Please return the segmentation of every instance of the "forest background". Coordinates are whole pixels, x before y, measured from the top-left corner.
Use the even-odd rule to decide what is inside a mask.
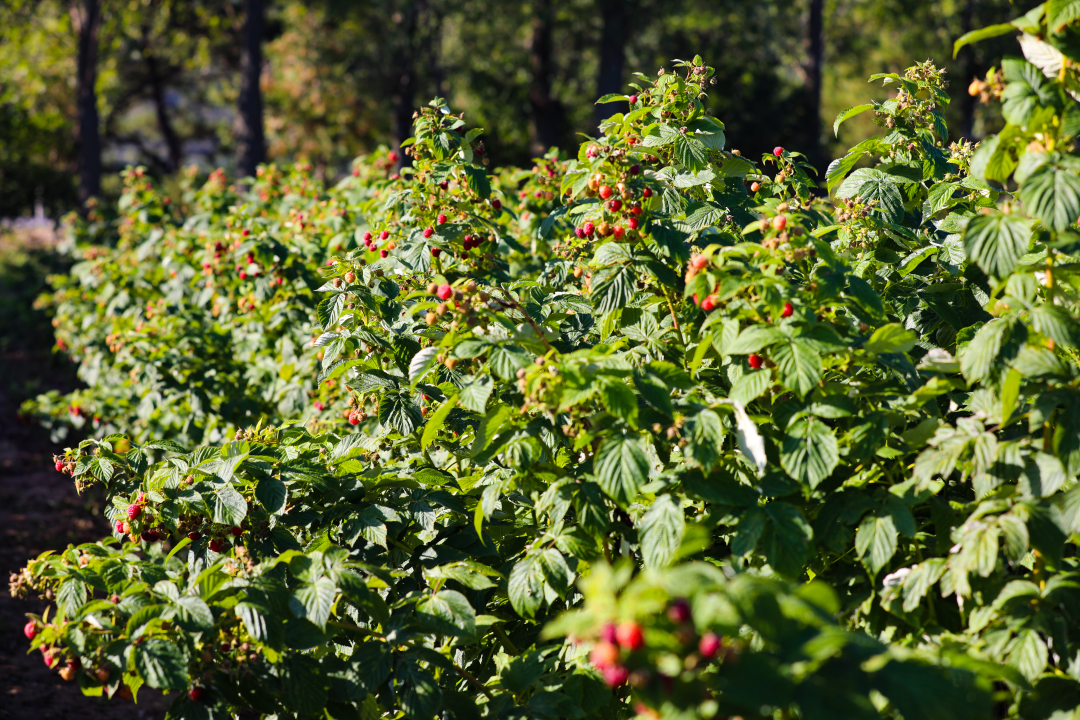
[[[1001,126],[995,110],[983,110],[965,88],[1009,48],[1010,37],[968,46],[952,59],[951,43],[968,30],[1006,21],[1028,9],[1004,0],[543,0],[517,3],[489,0],[6,0],[0,3],[0,219],[40,212],[55,219],[92,195],[108,200],[120,194],[120,169],[142,164],[158,177],[173,177],[182,166],[250,172],[258,161],[308,161],[329,184],[346,172],[351,159],[381,144],[395,146],[410,135],[413,109],[438,95],[484,129],[492,167],[523,164],[549,147],[574,148],[615,106],[592,106],[583,99],[624,91],[632,69],[658,67],[676,58],[699,54],[718,68],[711,111],[725,122],[735,147],[752,157],[778,144],[802,149],[822,172],[837,148],[845,148],[874,132],[870,114],[846,123],[837,139],[829,122],[840,110],[886,93],[865,80],[871,73],[898,71],[915,59],[934,58],[952,79],[949,125],[975,140]]]

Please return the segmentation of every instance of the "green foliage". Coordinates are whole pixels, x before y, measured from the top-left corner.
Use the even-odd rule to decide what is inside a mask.
[[[486,173],[475,131],[437,99],[419,112],[407,151],[414,165],[397,178],[378,168],[323,195],[230,197],[224,228],[269,227],[250,242],[275,243],[295,205],[346,210],[339,232],[366,245],[343,247],[326,266],[319,249],[285,254],[321,301],[298,290],[281,302],[318,326],[302,377],[318,380],[333,419],[302,425],[283,410],[219,447],[180,448],[176,422],[151,443],[115,435],[85,441],[60,459],[79,485],[104,485],[115,537],[32,560],[14,589],[51,593],[55,608],[32,644],[79,662],[86,692],[114,694],[122,684],[201,691],[179,696],[171,714],[191,718],[250,710],[277,715],[448,717],[972,717],[1068,717],[1080,687],[1072,625],[1080,599],[1075,551],[1080,443],[1075,206],[1073,66],[1038,79],[1028,121],[977,147],[947,139],[943,74],[929,62],[878,78],[898,93],[871,109],[888,132],[851,150],[826,176],[834,198],[822,199],[800,153],[781,149],[756,164],[725,148],[724,128],[701,99],[715,71],[697,58],[632,85],[638,99],[566,162],[546,156],[532,173]],[[196,221],[163,219],[160,208],[144,219],[155,249]],[[73,328],[115,322],[88,302],[60,315]],[[272,374],[283,362],[262,339],[245,364]],[[1069,54],[1072,24],[1037,41]],[[120,282],[124,245],[102,254]],[[214,427],[243,424],[216,409],[202,420]],[[1004,74],[1000,95],[1036,78]],[[288,318],[265,326],[288,337]]]

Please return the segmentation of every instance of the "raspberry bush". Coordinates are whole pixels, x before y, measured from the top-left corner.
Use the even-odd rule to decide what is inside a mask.
[[[897,91],[892,99],[848,109],[835,122],[869,111],[884,130],[835,161],[820,181],[799,153],[780,146],[756,162],[729,149],[722,122],[704,110],[713,70],[697,58],[633,82],[627,112],[609,118],[573,159],[539,158],[533,170],[488,172],[481,135],[437,99],[418,113],[401,175],[375,157],[332,191],[316,191],[299,168],[280,192],[269,187],[270,168],[248,195],[206,188],[175,209],[132,207],[122,241],[56,282],[60,336],[80,358],[95,407],[144,408],[110,414],[116,433],[101,432],[56,460],[80,487],[103,486],[114,537],[32,560],[12,587],[52,600],[51,612],[26,626],[31,645],[90,695],[176,689],[173,717],[221,717],[244,711],[290,717],[786,717],[1066,718],[1080,702],[1076,541],[1080,523],[1080,405],[1077,309],[1080,196],[1075,13],[1053,1],[1008,25],[975,32],[957,43],[1019,31],[1024,58],[1007,58],[969,91],[1002,100],[1005,129],[976,146],[950,139],[940,110],[950,101],[942,73],[929,62],[876,78]],[[246,302],[245,278],[196,269],[221,236],[228,269],[251,251],[256,307],[213,314],[214,298]],[[151,328],[129,359],[104,354],[109,335]],[[141,376],[152,372],[171,393],[204,382],[211,402],[181,404]],[[100,306],[90,290],[99,276],[141,300]],[[207,432],[228,432],[232,442],[187,450]],[[132,273],[141,262],[165,269],[154,283]],[[219,333],[224,357],[199,353]]]

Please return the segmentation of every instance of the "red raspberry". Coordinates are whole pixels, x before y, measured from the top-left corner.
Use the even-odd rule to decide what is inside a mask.
[[[612,187],[605,185],[599,187],[598,193],[601,199],[607,199],[611,197],[613,193]]]
[[[703,636],[699,642],[699,652],[704,659],[709,660],[716,656],[722,646],[722,639],[710,631]]]
[[[234,537],[239,537],[243,532],[242,528],[237,526],[233,526],[230,531]]]
[[[601,630],[600,636],[603,641],[610,643],[616,643],[616,625],[613,623],[606,623]]]
[[[365,244],[371,241],[372,237],[372,233],[368,231],[367,231],[362,234],[362,239]]]
[[[574,229],[575,236],[581,239],[585,239],[586,235],[585,231],[580,227]]]
[[[429,226],[430,227],[426,227],[423,231],[423,236],[426,238],[430,238],[434,233],[434,232],[433,228]]]
[[[773,228],[778,231],[782,231],[786,226],[787,221],[785,216],[780,215],[773,218],[771,223]]]
[[[37,624],[33,621],[28,621],[24,627],[24,634],[29,640],[33,640],[36,636],[37,632]]]
[[[619,648],[613,643],[605,641],[600,641],[593,648],[590,655],[590,660],[593,665],[600,669],[604,669],[616,665],[618,662],[620,654]]]
[[[629,671],[624,667],[620,665],[616,665],[604,669],[602,672],[605,683],[612,687],[620,686],[625,683],[629,675]]]
[[[193,543],[197,541],[201,538],[201,533],[198,531],[192,531],[187,534],[188,539]]]
[[[441,225],[447,222],[447,215],[443,214],[440,213],[437,217],[437,224]]]
[[[695,255],[691,258],[690,263],[691,267],[699,271],[708,265],[709,261],[708,256],[700,255]]]
[[[384,249],[385,250],[380,250],[380,258],[384,258],[388,257],[388,251]]]
[[[785,303],[781,316],[785,318],[790,317],[793,313],[794,309],[791,303]]]
[[[630,96],[628,100],[631,105],[636,104],[638,100],[638,94],[634,94]]]
[[[640,627],[637,623],[631,621],[622,623],[616,628],[616,640],[620,646],[631,651],[639,649],[644,646],[644,640],[642,631]]]
[[[613,236],[617,239],[623,239],[625,235],[625,229],[621,226],[616,226],[613,230]]]
[[[62,460],[57,460],[55,464],[55,468],[57,472],[63,472],[64,468],[64,464]]]
[[[582,227],[583,233],[587,236],[592,236],[595,230],[595,225],[591,221],[587,221]]]
[[[495,198],[490,201],[493,209],[497,211],[501,211],[502,207],[502,202],[497,198]]]
[[[437,293],[437,297],[442,300],[449,300],[453,294],[453,290],[451,286],[447,284],[444,284],[439,286]]]
[[[381,240],[385,240],[389,238],[389,232],[385,230],[381,232],[379,237]]]
[[[689,622],[692,616],[690,603],[684,598],[678,598],[672,602],[668,609],[668,616],[674,623],[681,624]]]
[[[243,280],[247,279],[248,275],[249,274],[245,271],[241,271],[238,275],[239,279]]]
[[[141,515],[142,511],[142,507],[137,504],[130,504],[127,509],[127,515],[130,521],[136,519]]]
[[[197,686],[193,686],[189,691],[189,698],[194,702],[201,702],[204,693],[203,688]]]
[[[432,247],[430,251],[432,257],[439,257],[441,253],[441,249],[436,247]]]
[[[617,199],[613,199],[608,202],[608,207],[611,212],[618,212],[622,207],[622,202]]]
[[[760,369],[763,365],[763,358],[756,354],[749,354],[748,361],[751,367],[755,369]]]
[[[110,602],[114,604],[118,604],[121,600],[120,596],[113,594],[110,598]]]
[[[629,229],[633,230],[637,230],[640,225],[640,221],[635,217],[630,217],[627,222]]]
[[[782,147],[778,146],[773,149],[773,152],[774,156],[779,157],[783,154],[784,150]]]
[[[219,539],[213,539],[209,544],[212,551],[216,553],[220,553],[223,547],[223,541]]]
[[[716,303],[717,299],[715,295],[710,295],[701,302],[701,306],[702,310],[708,312],[712,310],[716,307]]]
[[[355,414],[350,414],[348,420],[350,424],[354,426],[360,423],[360,418]]]
[[[642,194],[643,198],[648,198],[652,197],[653,193],[651,189],[647,187],[643,189]]]
[[[393,163],[397,163],[399,159],[399,154],[395,151],[390,151],[387,157],[388,157],[389,162]]]

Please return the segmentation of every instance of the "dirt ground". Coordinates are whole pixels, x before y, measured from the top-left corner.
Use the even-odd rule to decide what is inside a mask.
[[[0,630],[0,720],[49,720],[53,718],[99,720],[147,720],[163,718],[168,704],[158,691],[142,688],[136,703],[84,697],[75,683],[65,682],[42,662],[40,653],[27,654],[29,644],[22,631],[28,612],[42,613],[44,605],[12,598],[8,591],[8,576],[24,567],[26,560],[46,550],[105,537],[109,529],[94,498],[79,497],[68,477],[53,470],[51,457],[57,450],[41,426],[20,423],[16,416],[20,400],[34,392],[52,388],[64,389],[74,382],[73,372],[48,351],[52,333],[45,318],[29,308],[29,302],[39,288],[41,273],[12,274],[0,273],[0,426]]]

